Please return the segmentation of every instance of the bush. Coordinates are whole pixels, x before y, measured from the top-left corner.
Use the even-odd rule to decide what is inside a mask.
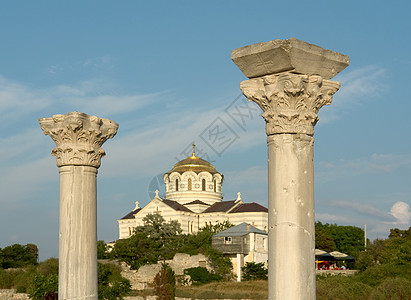
[[[330,299],[339,300],[351,299],[356,300],[356,299],[360,300],[367,299],[372,289],[371,287],[356,280],[352,277],[344,276],[331,276],[317,280],[317,287],[316,291],[318,300],[326,300]]]
[[[380,265],[375,265],[367,269],[354,277],[361,282],[368,285],[373,286],[377,286],[383,282],[386,278],[401,277],[410,280],[411,278],[411,264],[404,265],[388,264],[384,264]]]
[[[153,282],[155,293],[159,300],[174,300],[175,298],[176,284],[175,274],[173,270],[166,264],[163,264],[163,268],[161,270],[155,277]]]
[[[98,263],[98,299],[106,299],[110,300],[117,299],[123,299],[122,297],[126,295],[131,289],[131,285],[129,281],[121,276],[121,270],[119,266],[112,264],[104,264]]]
[[[217,250],[213,248],[207,248],[204,254],[206,255],[211,266],[214,271],[214,273],[222,278],[227,280],[231,278],[232,276],[232,270],[233,266],[231,260],[222,253]]]
[[[389,278],[383,281],[371,294],[371,300],[382,300],[386,299],[397,300],[402,300],[411,299],[411,281],[407,280],[404,278],[397,277],[395,278]]]
[[[59,262],[57,258],[50,258],[40,263],[37,267],[37,272],[41,273],[45,275],[49,274],[53,274],[58,275],[59,266]]]
[[[34,275],[34,276],[31,287],[29,289],[29,297],[34,300],[42,300],[44,295],[49,292],[57,292],[58,290],[58,275],[52,274],[45,275],[40,273],[38,273]]]
[[[220,278],[222,277],[215,274],[211,274],[206,268],[202,267],[192,267],[194,268],[189,268],[184,270],[184,274],[189,275],[191,278],[192,283],[195,285],[203,284],[215,281],[219,281],[223,278]]]
[[[4,270],[0,269],[0,289],[15,289],[21,292],[26,292],[31,284],[32,278],[35,271],[34,267],[26,270],[22,269],[8,270]]]
[[[245,266],[243,268],[242,266],[243,278],[245,280],[267,280],[268,278],[268,269],[265,268],[263,263],[247,262]]]

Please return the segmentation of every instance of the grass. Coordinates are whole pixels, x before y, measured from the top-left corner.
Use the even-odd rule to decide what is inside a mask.
[[[247,281],[239,283],[237,282],[215,282],[201,285],[186,287],[181,286],[177,287],[176,294],[177,297],[197,299],[268,299],[268,285],[267,281],[259,280],[261,281]],[[134,290],[127,295],[132,296],[145,296],[154,295],[154,289],[148,289],[140,291]]]
[[[240,283],[236,282],[215,282],[197,286],[185,287],[178,287],[176,293],[177,297],[191,298],[202,299],[268,299],[268,282],[263,280],[258,280],[256,281],[244,281]]]
[[[408,279],[399,276],[386,278],[379,285],[374,286],[364,283],[358,275],[352,276],[339,276],[317,277],[317,300],[344,300],[348,299],[357,300],[406,300],[411,299],[411,283]],[[245,281],[238,283],[233,281],[229,282],[216,282],[195,286],[177,287],[176,296],[184,298],[197,299],[268,299],[268,281],[258,280],[260,281]],[[134,291],[129,295],[138,296],[143,296],[154,295],[154,291],[146,290],[144,291]]]

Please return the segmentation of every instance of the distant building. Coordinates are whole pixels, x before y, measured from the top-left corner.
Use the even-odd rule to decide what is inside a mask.
[[[203,227],[208,224],[214,225],[218,222],[228,221],[236,225],[245,222],[250,224],[262,230],[267,230],[268,218],[268,209],[261,205],[256,203],[246,203],[241,199],[241,195],[239,192],[236,199],[229,201],[223,201],[222,196],[222,188],[224,176],[216,170],[212,164],[195,155],[195,148],[193,144],[193,155],[175,164],[169,172],[165,173],[163,178],[166,188],[166,194],[165,198],[161,198],[157,191],[155,197],[144,207],[140,207],[137,201],[135,208],[118,221],[119,229],[119,239],[124,239],[130,237],[133,233],[135,227],[144,225],[143,218],[148,214],[158,213],[162,215],[166,221],[177,220],[180,224],[184,234],[199,232],[199,228]]]
[[[268,255],[268,233],[246,223],[242,223],[238,225],[227,229],[217,234],[212,237],[212,246],[229,257],[232,261],[234,274],[237,274],[237,280],[241,282],[241,268],[248,262],[264,263],[265,267],[267,267]]]

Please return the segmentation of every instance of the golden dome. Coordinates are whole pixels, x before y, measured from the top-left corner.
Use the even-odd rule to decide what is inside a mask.
[[[201,158],[195,156],[195,146],[193,143],[193,152],[192,156],[180,161],[173,166],[173,168],[166,174],[172,174],[170,173],[175,172],[182,173],[188,171],[192,171],[196,173],[199,173],[205,171],[213,174],[218,173],[219,173],[212,164]]]

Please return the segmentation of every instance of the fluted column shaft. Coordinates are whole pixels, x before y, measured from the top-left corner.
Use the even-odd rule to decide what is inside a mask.
[[[268,234],[269,248],[269,291],[270,299],[315,299],[315,270],[314,251],[315,247],[314,218],[313,161],[313,137],[303,134],[278,134],[268,136],[267,140],[268,148],[268,170],[269,230]]]
[[[320,108],[331,103],[333,94],[340,88],[340,83],[328,80],[347,66],[349,61],[347,56],[294,39],[288,39],[257,44],[233,50],[232,59],[249,79],[240,83],[240,88],[249,101],[253,101],[261,107],[266,124],[268,155],[268,163],[269,255],[268,259],[269,273],[269,299],[286,300],[302,299],[313,300],[316,298],[314,204],[314,178],[313,157],[314,127],[318,120],[317,114]]]
[[[97,187],[96,179],[101,157],[106,154],[100,147],[108,138],[112,138],[116,133],[118,125],[110,120],[102,119],[77,112],[73,112],[66,115],[56,115],[51,118],[45,118],[38,120],[45,134],[50,135],[57,144],[52,153],[57,159],[60,177],[59,256],[59,299],[85,300],[98,299],[97,278]]]

